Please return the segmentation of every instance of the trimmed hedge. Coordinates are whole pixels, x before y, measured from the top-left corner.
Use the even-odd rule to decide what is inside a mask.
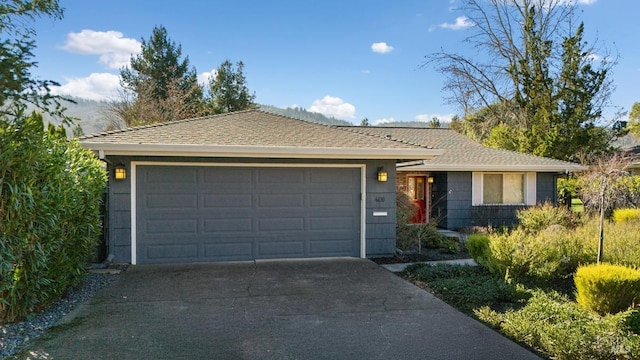
[[[601,315],[608,314],[612,314],[627,310],[637,302],[640,298],[640,271],[625,266],[606,264],[596,264],[580,267],[576,272],[574,279],[577,291],[576,301],[582,306]]]
[[[92,253],[101,230],[100,205],[106,181],[106,175],[99,161],[91,152],[83,149],[76,140],[67,141],[64,129],[51,126],[45,131],[42,116],[35,113],[28,117],[21,117],[14,120],[0,119],[0,322],[13,321],[41,308],[62,295],[71,287],[77,284],[84,272],[86,263]]]

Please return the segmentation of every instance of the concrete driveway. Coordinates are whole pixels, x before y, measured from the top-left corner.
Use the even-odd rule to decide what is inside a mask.
[[[31,359],[347,359],[537,359],[535,355],[476,321],[460,313],[425,291],[407,282],[368,260],[356,259],[331,259],[303,261],[260,261],[256,262],[158,266],[134,266],[98,294],[92,301],[65,319],[66,323],[55,328],[43,337],[34,341],[27,352]]]

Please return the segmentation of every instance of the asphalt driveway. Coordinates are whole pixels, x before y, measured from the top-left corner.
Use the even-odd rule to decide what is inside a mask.
[[[535,355],[478,322],[460,313],[425,291],[407,282],[368,260],[354,259],[332,259],[304,261],[261,261],[255,262],[157,266],[134,266],[94,297],[90,304],[83,305],[62,324],[31,344],[26,354],[32,359],[537,359]]]

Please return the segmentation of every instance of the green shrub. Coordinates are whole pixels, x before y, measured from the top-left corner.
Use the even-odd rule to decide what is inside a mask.
[[[100,205],[106,176],[99,162],[92,153],[82,148],[77,141],[67,141],[64,129],[51,127],[45,132],[41,115],[34,114],[29,117],[16,118],[15,122],[0,118],[0,322],[14,320],[40,308],[64,293],[79,281],[100,233]]]
[[[613,219],[616,224],[632,221],[640,221],[640,209],[634,208],[625,208],[623,209],[617,209],[613,211]]]
[[[408,194],[400,189],[397,189],[396,206],[397,211],[396,216],[396,246],[403,250],[415,250],[419,251],[425,248],[438,249],[442,249],[451,253],[456,253],[460,250],[458,241],[450,239],[438,232],[436,224],[432,222],[424,224],[412,224],[411,221],[417,210],[417,206],[411,199]]]
[[[528,233],[537,233],[550,227],[550,226],[557,225],[567,228],[574,228],[576,225],[576,221],[574,215],[565,207],[559,207],[548,203],[521,210],[516,214],[519,221],[519,225]]]
[[[521,228],[509,232],[490,235],[490,243],[491,257],[489,263],[489,268],[507,278],[519,278],[527,276],[546,279],[565,278],[571,275],[579,265],[589,261],[591,254],[584,246],[582,239],[573,236],[569,236],[563,231],[544,231],[537,234],[532,234]]]
[[[522,342],[541,352],[550,358],[571,360],[590,359],[636,359],[640,357],[640,337],[629,331],[628,324],[634,312],[630,311],[601,317],[584,309],[564,296],[554,293],[547,294],[540,291],[534,291],[532,297],[525,306],[520,309],[499,313],[486,307],[480,308],[475,311],[475,315],[480,319],[487,322],[515,340]]]
[[[465,245],[469,253],[472,257],[476,263],[485,268],[489,269],[490,266],[491,256],[490,240],[488,235],[480,234],[473,234],[468,236]]]
[[[585,308],[602,315],[616,313],[629,309],[636,301],[640,300],[640,271],[623,266],[607,264],[597,264],[580,267],[577,271],[574,280],[576,285],[577,293],[576,299],[579,304]]]

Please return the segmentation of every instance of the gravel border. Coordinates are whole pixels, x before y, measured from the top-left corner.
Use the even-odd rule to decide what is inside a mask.
[[[6,324],[0,324],[0,359],[5,359],[14,355],[24,348],[30,340],[34,339],[40,336],[57,323],[62,318],[74,310],[77,306],[90,300],[98,291],[106,286],[116,279],[119,273],[126,270],[127,266],[119,266],[106,269],[91,270],[84,278],[82,284],[75,288],[62,298],[54,302],[46,309],[40,312],[28,316],[24,321]]]

